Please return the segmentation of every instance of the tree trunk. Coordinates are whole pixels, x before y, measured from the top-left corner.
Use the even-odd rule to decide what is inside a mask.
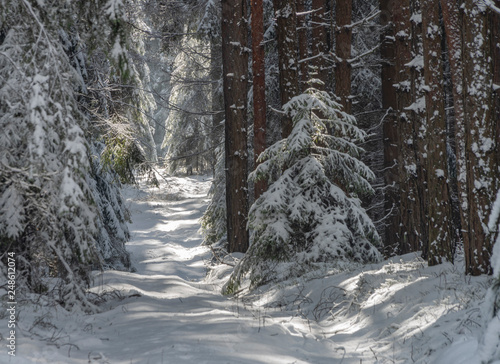
[[[308,0],[297,0],[297,11],[299,15],[297,17],[297,32],[298,38],[299,64],[299,78],[300,82],[299,87],[300,91],[304,91],[307,87],[307,83],[309,79],[308,64],[306,60],[309,56],[308,49],[308,25],[307,23],[308,15],[305,14],[307,10],[306,4]]]
[[[492,117],[497,120],[496,141],[497,145],[500,145],[500,14],[494,12],[490,12],[490,27],[492,32],[491,39],[491,45],[493,64],[493,82],[495,90],[493,94],[494,100],[494,114]],[[500,151],[497,147],[497,163],[500,163]],[[495,0],[495,5],[500,8],[500,0]]]
[[[258,164],[257,161],[258,155],[266,149],[266,110],[265,87],[265,58],[263,40],[264,31],[263,18],[263,0],[251,0],[251,10],[252,14],[251,21],[252,49],[253,92],[254,131],[254,150],[255,168]],[[261,180],[255,183],[255,200],[266,190],[266,185],[265,181]]]
[[[312,4],[311,35],[312,39],[311,46],[311,51],[312,59],[310,64],[313,71],[312,77],[321,80],[325,85],[315,85],[315,87],[324,90],[328,90],[330,82],[328,69],[326,63],[326,56],[328,53],[327,31],[328,25],[325,18],[325,14],[327,10],[327,6],[328,0],[312,0]]]
[[[294,0],[274,0],[274,4],[277,28],[277,41],[279,64],[280,94],[281,104],[284,105],[293,97],[298,95],[298,64],[297,55],[296,8]],[[282,138],[286,138],[290,134],[293,127],[291,118],[287,117],[282,117]]]
[[[488,29],[488,17],[481,4],[474,0],[466,0],[464,18],[464,51],[463,55],[464,73],[464,109],[467,175],[467,183],[468,211],[469,223],[462,228],[469,237],[464,242],[466,265],[466,273],[475,275],[491,272],[490,259],[493,245],[492,236],[487,230],[488,217],[490,213],[490,207],[495,198],[498,187],[498,162],[496,158],[497,136],[497,121],[493,116],[492,79],[493,70],[491,62],[487,59],[492,55],[490,47],[490,33]]]
[[[409,0],[402,0],[394,11],[393,17],[395,40],[395,61],[396,82],[394,86],[396,90],[398,126],[401,142],[399,154],[400,202],[400,214],[399,241],[397,254],[404,254],[420,250],[422,244],[421,240],[423,236],[422,232],[424,225],[422,223],[425,218],[421,205],[422,194],[421,181],[422,174],[419,168],[421,163],[418,156],[418,138],[415,134],[420,116],[413,107],[411,112],[409,107],[418,101],[417,93],[413,89],[416,85],[419,74],[415,67],[409,65],[418,51],[414,43],[419,26],[412,26],[411,18],[412,12]]]
[[[439,6],[439,0],[422,0],[422,18],[423,40],[424,70],[427,127],[426,133],[427,145],[427,173],[428,225],[429,229],[428,242],[428,261],[429,265],[441,264],[445,260],[453,262],[453,251],[451,237],[451,208],[449,202],[448,177],[447,166],[445,97],[443,83],[443,76],[441,34]]]
[[[462,227],[468,226],[468,210],[466,206],[468,206],[466,172],[465,141],[465,131],[464,110],[463,87],[462,40],[463,35],[461,18],[456,0],[441,0],[441,7],[448,51],[448,55],[451,78],[453,100],[454,134],[450,137],[454,138],[454,147],[456,159],[456,195],[458,199],[459,223],[456,223],[458,230],[458,238],[464,245],[468,245],[468,235]]]
[[[231,0],[222,0],[222,39],[223,71],[225,114],[226,199],[227,213],[227,234],[229,246],[229,252],[245,252],[249,245],[249,238],[246,226],[248,212],[247,179],[248,174],[247,159],[247,107],[247,87],[248,67],[246,13],[246,2]]]
[[[351,94],[351,66],[348,61],[351,57],[352,29],[351,27],[345,27],[351,24],[352,20],[352,0],[336,0],[336,30],[335,34],[336,38],[336,45],[335,90],[335,94],[340,98],[340,102],[343,106],[346,113],[351,113],[351,102],[350,98]]]
[[[384,245],[384,254],[388,257],[397,253],[398,245],[398,231],[400,223],[400,215],[398,210],[400,203],[399,190],[398,159],[400,142],[395,111],[397,109],[396,94],[395,89],[393,85],[396,81],[394,39],[394,29],[391,25],[393,13],[394,2],[391,0],[380,0],[380,6],[381,14],[380,18],[381,26],[386,30],[381,36],[381,47],[380,49],[382,61],[381,69],[382,87],[382,107],[388,111],[383,122],[384,162],[385,198],[384,207],[386,219],[385,227],[383,235]]]

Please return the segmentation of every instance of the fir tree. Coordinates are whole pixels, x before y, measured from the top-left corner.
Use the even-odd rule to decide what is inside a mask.
[[[291,99],[284,107],[284,111],[293,122],[294,127],[289,137],[277,142],[259,156],[261,163],[249,177],[255,179],[266,178],[271,187],[250,207],[249,226],[253,231],[253,241],[247,253],[237,266],[229,282],[224,289],[227,294],[239,289],[245,279],[249,277],[250,289],[269,282],[280,281],[301,275],[321,267],[323,263],[329,263],[342,270],[352,262],[364,263],[377,260],[381,257],[377,249],[379,238],[374,226],[361,205],[357,194],[372,191],[369,181],[374,175],[358,158],[362,151],[355,143],[363,140],[367,135],[355,126],[355,118],[341,111],[341,106],[330,97],[328,93],[310,87],[302,94]],[[328,134],[327,130],[333,130],[333,135]]]

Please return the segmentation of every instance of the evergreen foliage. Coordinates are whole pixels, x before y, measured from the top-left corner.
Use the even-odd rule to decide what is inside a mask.
[[[203,245],[217,245],[226,248],[227,242],[226,211],[225,174],[225,169],[224,152],[222,148],[218,148],[217,153],[218,157],[213,181],[209,193],[212,198],[201,220],[201,224],[203,237]]]
[[[261,163],[249,178],[266,178],[271,186],[251,207],[249,215],[249,228],[253,230],[253,243],[236,268],[224,291],[230,293],[237,291],[245,279],[249,278],[251,289],[263,284],[299,276],[318,268],[325,262],[334,262],[340,270],[346,267],[352,262],[366,263],[380,259],[380,254],[376,247],[379,243],[379,237],[373,224],[360,204],[357,194],[372,191],[369,181],[374,175],[358,158],[362,150],[355,143],[363,140],[366,134],[355,126],[355,118],[341,111],[340,105],[331,98],[328,93],[310,87],[302,94],[291,99],[284,107],[284,112],[292,119],[294,127],[289,137],[274,144],[259,156]]]
[[[90,160],[96,148],[90,148],[89,119],[81,95],[87,93],[88,72],[86,51],[79,43],[93,37],[92,32],[103,31],[109,35],[112,31],[107,28],[105,19],[119,23],[117,6],[123,2],[114,0],[95,3],[101,13],[79,2],[68,2],[62,5],[23,1],[1,1],[0,28],[5,36],[0,41],[0,253],[3,258],[8,251],[16,254],[19,298],[28,292],[44,294],[66,307],[93,311],[95,307],[86,295],[85,288],[89,284],[91,269],[107,266],[130,267],[129,258],[123,245],[128,236],[125,211],[116,186],[112,186],[111,175],[99,166],[100,160]],[[76,24],[77,14],[86,20],[96,15],[100,21],[89,31],[84,24]],[[115,44],[111,57],[123,57],[122,40],[111,37]],[[0,275],[7,273],[3,260],[0,264]],[[126,62],[121,61],[122,72]]]

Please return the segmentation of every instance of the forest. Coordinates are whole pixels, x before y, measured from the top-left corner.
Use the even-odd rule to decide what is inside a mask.
[[[199,216],[200,245],[209,253],[204,262],[209,276],[226,267],[217,292],[223,297],[247,299],[280,286],[285,291],[302,282],[371,269],[376,265],[412,257],[428,269],[453,269],[464,281],[478,279],[486,285],[481,301],[481,323],[471,336],[477,340],[477,364],[495,363],[500,360],[500,243],[500,133],[500,0],[67,0],[0,0],[0,293],[2,306],[42,304],[92,316],[102,311],[113,295],[96,293],[92,288],[97,274],[135,274],[137,259],[128,244],[136,238],[131,193],[141,186],[162,201],[160,190],[186,187],[195,196],[194,181],[210,181],[208,199]],[[390,363],[374,354],[361,362]],[[174,203],[173,195],[165,192],[164,202]],[[332,298],[332,308],[344,304]]]

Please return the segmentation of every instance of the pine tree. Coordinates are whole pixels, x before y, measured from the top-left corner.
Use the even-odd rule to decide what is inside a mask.
[[[465,0],[464,28],[464,50],[463,54],[464,76],[464,107],[466,158],[467,204],[463,206],[467,209],[468,223],[462,227],[468,237],[464,242],[466,265],[466,273],[474,275],[491,273],[490,260],[493,242],[485,228],[490,210],[491,201],[494,200],[494,191],[498,190],[498,161],[496,157],[497,143],[496,139],[497,121],[493,118],[492,77],[492,63],[488,61],[491,55],[490,32],[488,28],[488,13],[485,5],[472,0]]]
[[[251,0],[251,12],[252,55],[253,91],[253,107],[254,129],[254,149],[255,165],[257,165],[257,159],[259,154],[265,150],[266,144],[266,110],[265,87],[265,57],[263,41],[264,37],[264,27],[263,0]],[[259,197],[266,187],[262,182],[257,182],[254,187],[255,193],[255,198]]]
[[[248,66],[246,12],[246,6],[244,2],[229,0],[222,0],[222,46],[225,114],[225,148],[226,182],[227,228],[227,234],[229,246],[229,252],[244,252],[248,249],[249,243],[248,231],[246,227],[246,222],[248,211],[248,184],[247,179],[248,175],[247,124],[247,90]]]
[[[452,243],[451,225],[452,219],[451,214],[448,172],[446,117],[445,112],[445,99],[443,81],[442,48],[439,3],[435,0],[422,0],[423,53],[424,57],[424,75],[426,90],[427,146],[427,175],[428,225],[429,229],[428,238],[428,259],[429,265],[439,264],[443,261],[453,262],[454,249]]]

